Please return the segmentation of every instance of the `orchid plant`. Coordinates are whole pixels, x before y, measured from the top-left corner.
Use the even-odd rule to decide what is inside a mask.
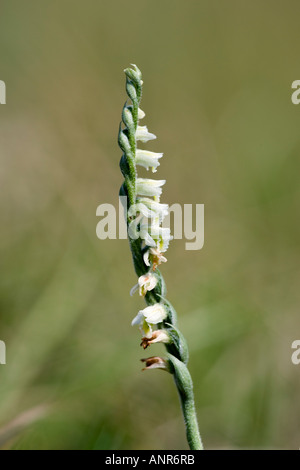
[[[149,132],[147,126],[140,126],[138,122],[146,116],[140,108],[143,81],[141,72],[135,64],[130,68],[125,69],[126,81],[126,89],[130,102],[126,101],[122,114],[122,120],[119,130],[118,142],[123,154],[119,165],[125,180],[120,189],[120,195],[127,197],[127,217],[128,237],[131,249],[135,271],[138,277],[138,282],[131,290],[132,295],[136,292],[145,299],[147,307],[139,311],[132,321],[132,325],[138,325],[142,336],[141,345],[144,349],[155,343],[164,343],[167,351],[165,358],[154,356],[141,360],[145,365],[144,370],[157,368],[166,370],[173,375],[179,393],[186,429],[187,439],[191,450],[202,450],[203,446],[199,432],[193,393],[193,383],[187,367],[188,359],[188,350],[186,342],[177,325],[177,315],[173,307],[166,298],[166,288],[164,280],[158,267],[167,261],[165,254],[172,239],[169,228],[162,227],[162,222],[169,212],[168,205],[160,202],[162,187],[167,181],[163,180],[146,179],[138,177],[137,166],[141,166],[156,173],[163,154],[137,148],[138,142],[147,143],[157,137]]]

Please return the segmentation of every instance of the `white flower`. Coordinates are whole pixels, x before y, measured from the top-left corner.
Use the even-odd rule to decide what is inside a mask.
[[[143,315],[148,323],[153,324],[157,324],[162,322],[167,316],[167,312],[164,306],[165,305],[159,304],[161,303],[157,303],[155,304],[147,307],[140,311]]]
[[[138,109],[138,118],[139,120],[144,118],[145,116],[144,110],[143,112],[139,107]]]
[[[156,139],[156,136],[154,134],[150,133],[149,132],[147,126],[137,126],[136,135],[136,140],[144,143],[150,141],[148,140],[152,140]]]
[[[155,180],[149,179],[137,178],[137,194],[141,195],[142,196],[155,196],[159,197],[161,195],[162,191],[161,185],[162,187],[166,182],[166,180]]]
[[[158,303],[151,306],[149,306],[144,309],[139,311],[137,315],[132,322],[132,326],[139,325],[141,330],[145,337],[152,337],[152,327],[157,324],[163,322],[167,316],[167,312],[165,308],[162,304]]]
[[[133,295],[139,288],[139,295],[141,296],[145,296],[147,292],[153,290],[156,286],[158,282],[157,278],[153,273],[149,272],[149,273],[139,277],[138,282],[130,291],[130,295]]]
[[[132,205],[129,209],[128,212],[129,217],[136,216],[137,213],[141,213],[144,217],[153,219],[158,218],[161,223],[169,213],[169,208],[168,204],[162,204],[152,199],[148,198],[137,198],[137,203]]]
[[[162,263],[167,262],[167,260],[157,248],[151,248],[145,252],[143,256],[144,261],[147,266],[150,266],[150,261],[151,261],[153,265],[153,269],[154,269],[159,265]]]
[[[140,239],[144,240],[145,244],[150,247],[156,248],[161,252],[166,252],[170,241],[173,238],[170,234],[170,229],[166,228],[160,227],[159,223],[159,219],[156,214],[151,211],[142,204],[139,203],[130,207],[133,207],[132,211],[128,212],[130,216],[139,212],[139,215],[131,221],[128,227],[128,234],[131,239],[135,240]],[[147,220],[151,215],[151,223],[149,224]]]
[[[156,247],[160,253],[167,251],[170,242],[173,238],[171,235],[169,228],[160,227],[156,220],[150,227],[146,224],[141,224],[140,231],[140,236],[145,242],[149,247]]]
[[[151,208],[146,206],[146,205],[141,202],[136,203],[138,204],[134,204],[129,208],[128,212],[128,215],[129,217],[136,216],[137,213],[139,213],[143,215],[144,217],[148,218],[152,218],[156,216],[156,214],[155,212],[151,210]]]
[[[160,164],[158,160],[163,157],[163,153],[157,153],[149,151],[137,149],[136,154],[136,163],[141,166],[142,166],[148,170],[150,166],[151,167],[153,173],[157,171],[157,168]]]
[[[138,202],[143,204],[149,208],[149,209],[155,213],[156,213],[159,218],[160,222],[167,216],[169,212],[169,208],[168,204],[161,204],[161,203],[149,198],[138,198]]]

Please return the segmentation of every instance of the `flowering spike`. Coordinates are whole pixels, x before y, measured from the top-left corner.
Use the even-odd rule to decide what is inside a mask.
[[[135,64],[130,68],[125,69],[126,79],[126,90],[132,104],[126,102],[123,108],[122,119],[124,126],[120,124],[118,141],[123,154],[120,165],[124,180],[119,194],[127,196],[128,200],[127,220],[128,234],[135,270],[138,276],[138,282],[131,290],[131,295],[137,291],[145,299],[147,307],[139,311],[132,321],[132,325],[137,325],[142,335],[142,345],[144,349],[155,343],[164,343],[167,350],[167,359],[156,356],[141,360],[145,365],[144,370],[158,368],[166,370],[173,374],[180,396],[186,427],[187,438],[191,449],[195,450],[203,448],[197,424],[191,378],[186,366],[188,359],[188,349],[184,338],[177,328],[177,315],[169,301],[165,299],[166,291],[165,282],[157,267],[168,260],[164,255],[172,238],[169,228],[165,228],[160,225],[169,212],[168,204],[160,204],[162,187],[167,181],[139,178],[137,172],[137,166],[141,166],[156,172],[163,154],[137,148],[139,142],[145,143],[157,137],[149,132],[147,126],[139,126],[139,120],[144,118],[145,114],[140,107],[143,81],[141,72]]]

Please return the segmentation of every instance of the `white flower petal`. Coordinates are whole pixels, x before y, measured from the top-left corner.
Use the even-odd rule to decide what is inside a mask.
[[[138,203],[131,206],[128,211],[128,215],[129,217],[136,216],[137,213],[141,213],[144,217],[149,218],[155,217],[155,215],[157,214],[144,204],[138,202]]]
[[[140,290],[140,295],[144,296],[149,291],[153,290],[156,286],[158,282],[158,280],[156,276],[150,272],[140,277],[139,276],[138,283]]]
[[[156,243],[153,239],[148,232],[148,225],[144,226],[142,224],[140,232],[140,237],[143,241],[144,239],[145,244],[150,247],[156,247]]]
[[[144,315],[146,322],[152,324],[157,324],[162,322],[167,316],[167,312],[165,308],[162,304],[157,303],[151,306],[147,307],[139,312],[140,314]]]
[[[158,238],[160,234],[161,228],[159,225],[158,221],[155,221],[149,228],[149,232],[151,236],[155,239],[159,239]]]
[[[158,160],[163,157],[163,153],[157,153],[144,150],[137,149],[136,154],[136,163],[141,166],[142,166],[148,170],[150,166],[151,169],[152,167],[152,172],[155,172],[157,168],[160,164]]]
[[[170,228],[168,228],[160,227],[160,235],[163,240],[169,240],[169,241],[173,239],[173,236],[171,234]]]
[[[150,266],[149,255],[149,250],[148,250],[144,253],[143,258],[144,262],[146,266]]]
[[[133,296],[135,293],[136,292],[139,290],[139,284],[135,284],[137,285],[134,285],[130,291],[130,296]]]
[[[169,208],[168,204],[162,204],[149,198],[138,198],[138,202],[142,203],[147,206],[150,210],[154,212],[159,216],[160,222],[167,216],[169,212]]]
[[[166,180],[157,180],[138,178],[137,181],[137,194],[141,195],[142,196],[160,196],[162,192],[162,190],[161,186],[163,186],[166,182]]]
[[[135,292],[139,290],[139,295],[144,296],[148,293],[146,292],[153,290],[156,286],[158,282],[158,281],[157,277],[152,273],[150,272],[146,274],[139,277],[138,282],[131,290],[130,293],[131,297]],[[136,324],[140,324],[141,322],[141,316],[137,316],[133,321],[138,323],[133,323]]]
[[[145,115],[144,111],[139,108],[138,111],[138,118],[139,120],[144,118],[145,116]]]
[[[149,341],[150,344],[157,343],[164,343],[166,344],[170,342],[170,338],[168,333],[164,330],[157,330],[152,333],[152,337],[151,341]]]
[[[166,344],[171,342],[171,339],[169,334],[166,330],[160,329],[162,330],[156,330],[152,332],[152,336],[151,337],[147,336],[142,339],[142,344],[141,344],[144,348],[145,349],[152,344],[157,343],[164,343]]]
[[[151,265],[150,261],[150,257],[151,255],[151,260],[154,269],[159,265],[162,263],[167,262],[167,260],[162,254],[156,246],[156,248],[152,248],[152,247],[144,253],[143,258],[146,265],[149,266]]]
[[[137,325],[141,325],[144,320],[144,316],[142,312],[143,311],[139,311],[135,318],[133,319],[131,324],[132,326]]]
[[[149,132],[147,126],[137,126],[136,135],[136,140],[145,143],[149,141],[149,140],[153,140],[157,138],[156,137],[154,134],[150,133]]]
[[[169,243],[173,238],[173,236],[171,236],[170,229],[161,227],[156,223],[153,223],[149,228],[149,233],[151,237],[152,238],[156,241],[157,245],[157,249],[158,249],[160,253],[163,252],[167,251],[169,244]]]

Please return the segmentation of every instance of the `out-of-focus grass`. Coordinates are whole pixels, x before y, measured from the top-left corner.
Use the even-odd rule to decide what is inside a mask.
[[[299,39],[298,2],[179,1],[175,0],[130,2],[89,0],[29,1],[4,0],[1,5],[0,30],[0,79],[7,81],[7,105],[0,108],[1,186],[1,226],[0,337],[7,345],[7,365],[0,367],[0,428],[11,430],[19,415],[23,426],[17,434],[8,434],[5,449],[140,449],[187,448],[176,393],[169,375],[161,373],[140,374],[139,358],[145,354],[138,348],[138,332],[130,328],[131,319],[142,304],[138,298],[128,298],[129,288],[136,282],[126,241],[100,241],[95,237],[96,207],[102,202],[116,203],[121,177],[118,167],[120,152],[115,143],[121,109],[125,98],[123,68],[131,62],[137,63],[144,73],[144,97],[147,125],[159,138],[150,148],[166,153],[160,168],[160,178],[168,178],[162,202],[205,203],[205,248],[199,252],[185,252],[183,240],[172,242],[164,272],[171,300],[178,310],[181,327],[191,348],[190,368],[193,376],[201,430],[207,448],[298,448],[299,385],[297,367],[291,364],[291,342],[297,338],[299,298],[299,139],[300,109],[290,103],[291,82],[298,78],[296,45]],[[31,409],[44,411],[33,423]]]

